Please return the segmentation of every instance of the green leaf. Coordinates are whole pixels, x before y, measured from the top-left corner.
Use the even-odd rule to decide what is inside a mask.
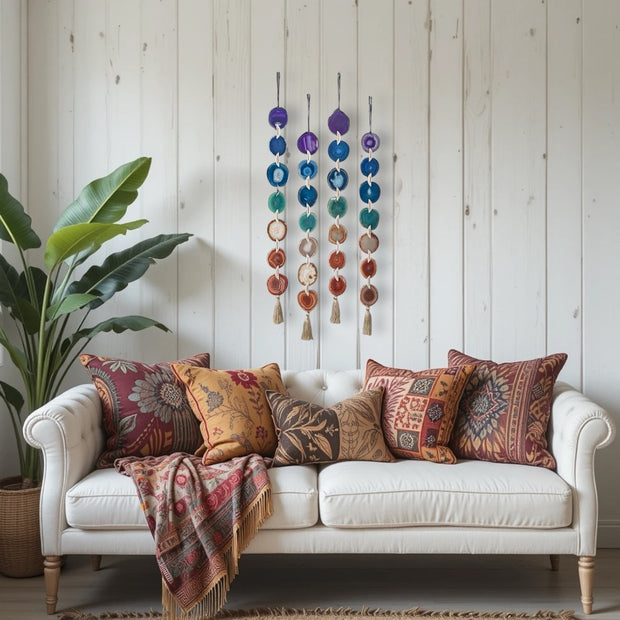
[[[67,226],[56,231],[48,239],[44,259],[47,267],[51,270],[63,261],[85,250],[97,251],[102,244],[111,239],[130,230],[138,228],[146,223],[146,219],[122,224],[83,223]]]
[[[122,317],[115,317],[107,319],[94,326],[80,330],[64,341],[62,345],[62,351],[63,353],[70,349],[81,340],[90,340],[100,333],[105,332],[113,332],[119,334],[128,331],[140,331],[152,327],[156,327],[166,332],[170,331],[166,326],[161,323],[149,318],[137,315],[130,315]]]
[[[46,320],[53,321],[63,315],[71,313],[85,306],[92,301],[97,298],[94,294],[68,294],[59,302],[49,307],[46,314]]]
[[[160,235],[140,242],[132,247],[108,256],[101,266],[93,266],[84,274],[80,280],[72,283],[69,289],[70,293],[97,293],[97,299],[90,304],[92,308],[96,308],[108,300],[116,293],[124,289],[129,283],[139,279],[155,261],[155,259],[162,259],[171,254],[175,247],[188,240],[191,235],[186,233],[178,234]]]
[[[21,393],[17,389],[3,381],[0,381],[0,396],[8,403],[16,409],[18,416],[25,402]]]
[[[15,367],[23,374],[27,374],[29,371],[27,358],[24,352],[10,342],[4,334],[0,332],[0,345],[6,349]]]
[[[0,173],[0,239],[6,241],[13,243],[22,250],[41,247],[41,240],[31,227],[31,218],[24,210],[20,202],[11,195],[8,190],[8,182],[4,176]]]
[[[106,176],[93,181],[84,188],[74,202],[67,206],[56,222],[54,232],[66,227],[83,223],[114,223],[120,220],[125,214],[128,206],[135,201],[138,195],[138,190],[148,175],[151,163],[151,158],[141,157],[135,160],[122,165]]]
[[[25,282],[24,273],[18,275],[16,270],[0,254],[0,304],[9,309],[11,317],[17,322],[23,325],[27,333],[32,334],[36,333],[39,328],[39,324],[40,314],[29,298],[28,291]],[[35,277],[35,284],[38,280],[38,273]]]

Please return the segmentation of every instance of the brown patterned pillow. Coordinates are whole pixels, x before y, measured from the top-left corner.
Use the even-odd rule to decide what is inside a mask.
[[[541,466],[552,469],[556,466],[555,459],[547,449],[546,433],[551,412],[553,387],[559,373],[567,360],[567,354],[561,353],[527,361],[498,363],[488,360],[479,360],[455,350],[450,350],[448,354],[448,364],[477,364],[463,395],[450,446],[458,458],[463,458]]]
[[[202,445],[202,439],[199,427],[186,396],[184,385],[173,374],[170,361],[150,364],[126,360],[83,354],[79,360],[89,373],[101,399],[104,429],[106,434],[106,445],[96,464],[98,468],[112,467],[116,458],[130,456],[158,456],[178,451],[193,453]],[[187,365],[209,367],[210,357],[208,353],[203,353],[181,361]]]
[[[207,465],[254,453],[269,457],[273,456],[277,441],[270,410],[265,394],[266,389],[286,393],[278,364],[272,363],[259,368],[232,370],[218,370],[193,367],[181,364],[173,364],[173,371],[185,385],[190,405],[199,421],[204,443],[203,449],[196,454],[203,456],[203,463]]]
[[[402,458],[427,460],[439,463],[453,464],[457,460],[448,445],[458,410],[459,401],[474,366],[443,368],[415,371],[384,366],[369,358],[366,368],[364,389],[383,387],[385,391],[382,412],[382,424],[386,443],[393,454]]]
[[[360,393],[326,408],[271,391],[267,391],[267,398],[271,408],[278,438],[278,443],[273,461],[273,466],[279,466],[309,463],[329,463],[347,460],[358,460],[392,462],[395,460],[386,445],[382,433],[380,420],[383,389],[379,388]]]

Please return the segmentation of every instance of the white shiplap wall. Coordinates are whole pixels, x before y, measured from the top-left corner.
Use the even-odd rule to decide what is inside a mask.
[[[27,201],[42,234],[85,182],[140,154],[153,155],[152,171],[132,214],[151,220],[144,235],[177,230],[193,232],[192,240],[112,304],[114,313],[138,312],[159,318],[175,332],[100,339],[92,348],[98,352],[148,360],[171,358],[209,349],[217,367],[238,367],[276,361],[286,368],[362,366],[368,357],[410,368],[443,365],[450,346],[502,362],[566,350],[570,358],[560,378],[577,385],[620,418],[614,348],[620,337],[616,312],[620,288],[620,156],[619,3],[615,1],[549,0],[227,0],[97,1],[53,0],[23,3],[3,1],[0,9],[2,76],[2,168],[19,183],[27,152]],[[311,93],[310,127],[321,138],[319,165],[320,304],[312,314],[314,341],[300,341],[303,316],[297,305],[298,178],[296,138],[306,127],[306,93]],[[268,112],[276,104],[275,73],[282,73],[281,102],[288,110],[287,238],[289,293],[284,300],[285,325],[272,325],[273,298],[266,292],[269,212],[265,169],[270,162]],[[379,303],[373,308],[373,336],[361,336],[357,237],[360,135],[368,130],[368,95],[373,97],[373,128],[381,137],[379,182],[381,186],[378,264]],[[347,293],[341,297],[342,324],[330,325],[328,217],[324,206],[330,194],[324,177],[329,169],[327,118],[337,105],[336,76],[342,73],[341,107],[351,118],[349,159],[343,164],[349,173],[346,256]],[[620,545],[620,507],[616,479],[620,458],[619,444],[600,453],[601,543]],[[28,104],[7,91],[5,79],[28,79]],[[19,112],[28,132],[27,151],[11,120]],[[9,53],[27,47],[28,65],[15,63]]]

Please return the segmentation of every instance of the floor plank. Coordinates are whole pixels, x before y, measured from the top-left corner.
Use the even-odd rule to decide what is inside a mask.
[[[549,570],[549,556],[462,556],[440,555],[397,556],[381,555],[319,555],[311,556],[279,555],[248,555],[241,558],[239,574],[232,585],[227,604],[228,608],[272,607],[363,606],[402,609],[416,606],[437,610],[450,609],[457,610],[533,612],[540,609],[572,609],[581,617],[576,557],[562,556],[558,573]],[[160,575],[153,557],[132,556],[104,557],[100,572],[92,571],[89,557],[69,556],[61,574],[58,610],[74,608],[95,612],[106,611],[160,609]],[[50,617],[45,614],[43,578],[11,579],[0,577],[0,618],[14,620],[42,620]],[[600,549],[596,562],[593,620],[620,620],[620,549]]]

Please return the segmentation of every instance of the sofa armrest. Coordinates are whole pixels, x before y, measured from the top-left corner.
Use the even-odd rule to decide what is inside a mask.
[[[556,460],[558,473],[573,489],[573,526],[578,529],[580,537],[579,541],[580,555],[594,555],[596,551],[596,537],[598,514],[598,505],[596,489],[594,461],[596,450],[611,444],[615,435],[615,423],[607,412],[580,392],[563,382],[557,382],[554,389],[552,412],[549,432],[550,448]]]
[[[94,469],[96,461],[104,446],[105,437],[102,422],[101,402],[93,384],[85,384],[69,389],[29,415],[24,424],[24,437],[29,444],[41,450],[43,459],[43,475],[40,508],[42,550],[44,555],[61,555],[60,537],[62,530],[67,527],[65,512],[65,496],[68,489]]]

